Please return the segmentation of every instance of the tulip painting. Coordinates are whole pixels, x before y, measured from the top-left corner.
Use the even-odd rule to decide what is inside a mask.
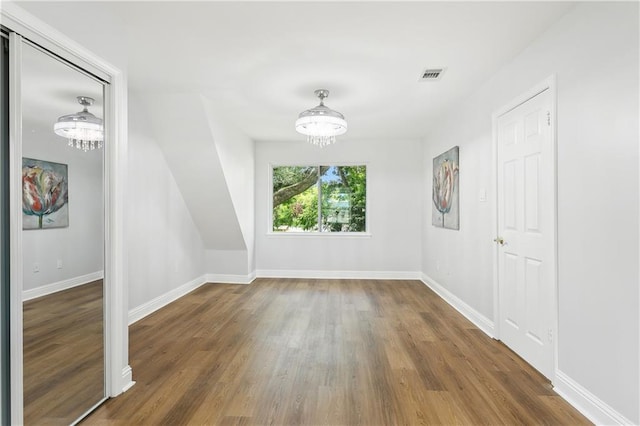
[[[458,206],[459,202],[458,176],[459,168],[459,147],[456,146],[433,159],[433,175],[432,198],[433,203],[432,216],[432,223],[434,226],[452,229],[459,229],[459,210]]]
[[[23,229],[38,229],[68,226],[68,196],[67,165],[38,160],[23,158],[22,179],[22,195]]]

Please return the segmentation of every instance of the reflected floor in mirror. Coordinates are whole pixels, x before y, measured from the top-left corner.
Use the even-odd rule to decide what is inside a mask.
[[[103,398],[104,392],[103,294],[103,281],[99,280],[90,283],[24,302],[23,306],[24,318],[24,420],[26,425],[36,425],[70,424]]]

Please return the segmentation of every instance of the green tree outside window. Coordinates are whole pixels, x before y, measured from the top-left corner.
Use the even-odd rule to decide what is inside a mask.
[[[273,167],[273,232],[366,232],[366,165],[358,166],[281,166]]]

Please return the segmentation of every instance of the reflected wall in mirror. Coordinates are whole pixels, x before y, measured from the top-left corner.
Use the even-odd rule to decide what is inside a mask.
[[[102,83],[27,43],[23,43],[21,87],[22,95],[23,213],[27,225],[23,231],[24,410],[24,424],[71,424],[104,399],[104,300],[103,296],[104,238],[103,149],[82,150],[54,132],[54,124],[62,116],[83,110],[76,97],[85,96],[95,100],[88,110],[97,117],[103,117],[104,87]]]

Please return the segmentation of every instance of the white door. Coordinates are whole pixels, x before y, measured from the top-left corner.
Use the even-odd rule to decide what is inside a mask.
[[[498,246],[498,279],[499,327],[500,339],[519,355],[548,378],[552,379],[554,360],[553,331],[555,327],[555,176],[552,122],[552,96],[550,88],[545,90],[497,118],[497,190],[498,235],[496,239]]]

